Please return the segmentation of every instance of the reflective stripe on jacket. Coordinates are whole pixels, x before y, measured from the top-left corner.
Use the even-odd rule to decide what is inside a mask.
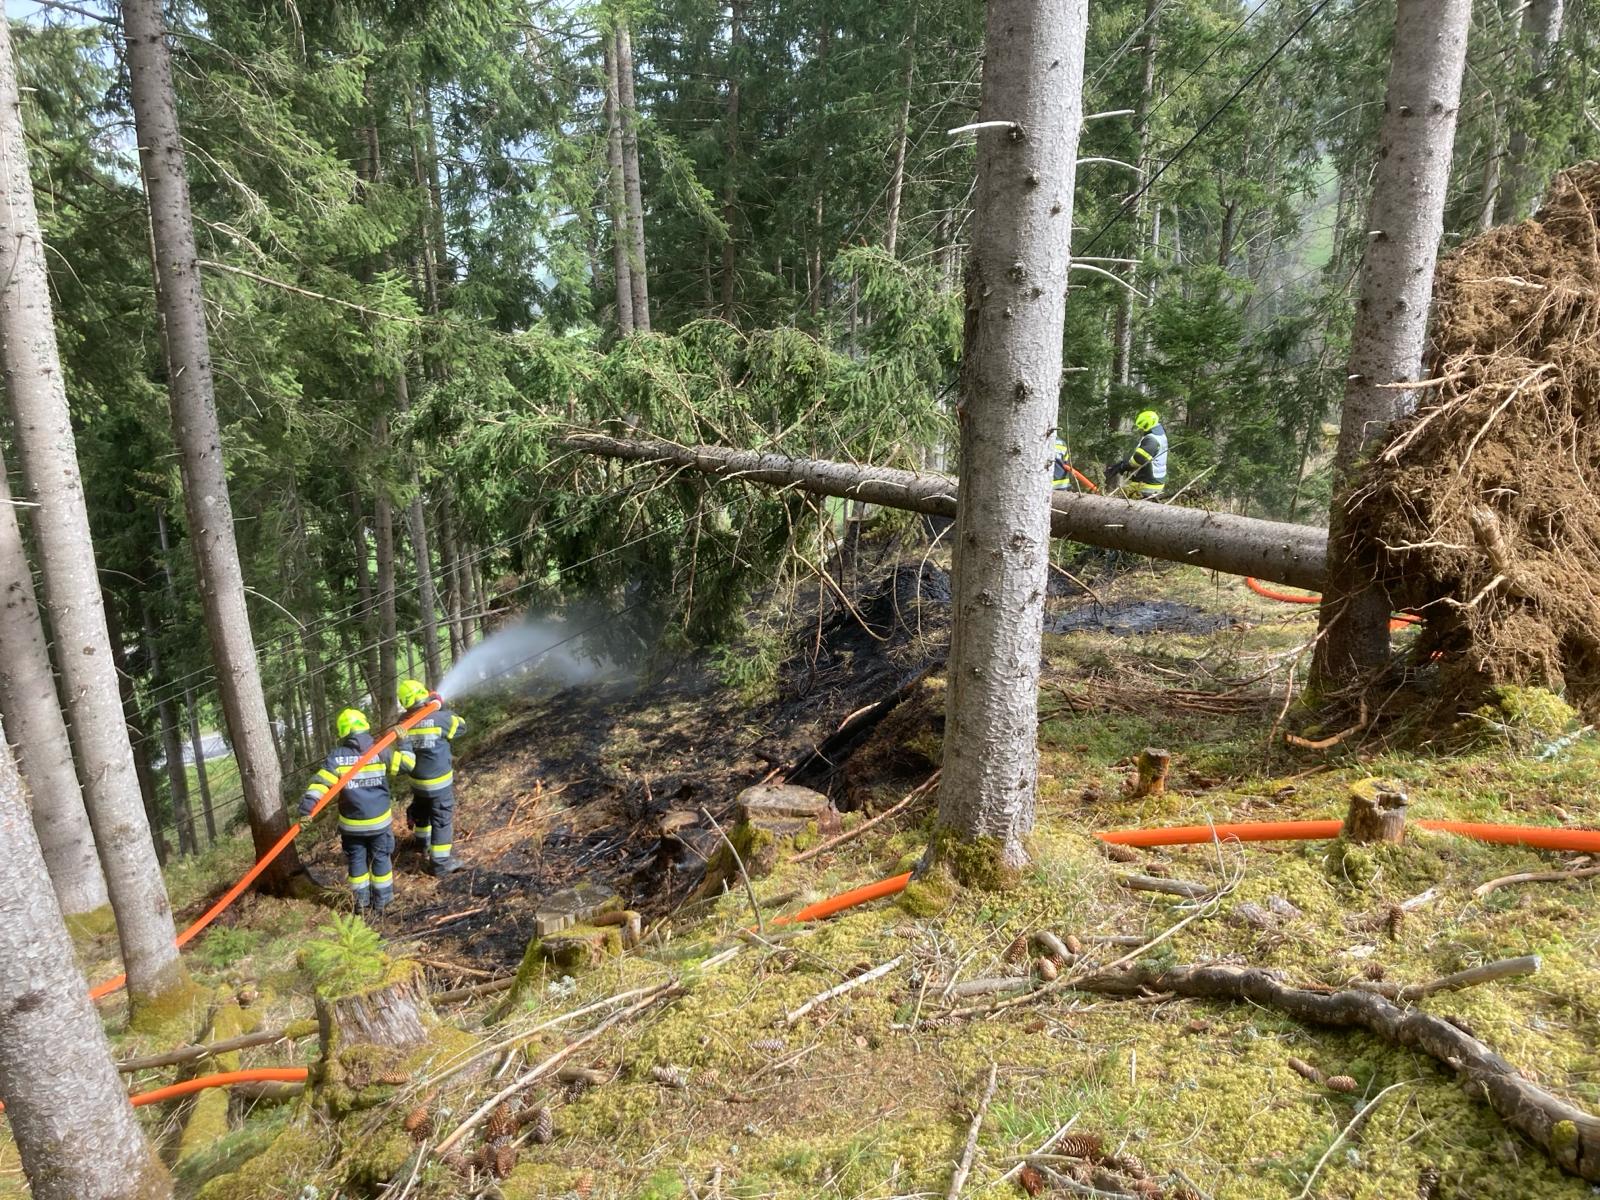
[[[342,833],[378,833],[392,824],[389,780],[413,768],[416,759],[403,740],[397,740],[360,768],[338,794],[339,825]],[[375,740],[369,732],[363,731],[349,736],[331,750],[302,797],[301,810],[306,813],[371,747]]]
[[[1146,433],[1128,459],[1129,464],[1133,469],[1132,481],[1144,485],[1164,485],[1167,473],[1168,449],[1168,439],[1163,426],[1158,423],[1150,432]]]
[[[442,707],[408,731],[409,748],[414,756],[414,762],[409,771],[415,791],[423,793],[441,792],[450,787],[453,781],[453,739],[466,726],[463,718]]]
[[[1078,483],[1070,468],[1070,455],[1067,445],[1062,441],[1056,440],[1054,444],[1052,463],[1052,490],[1078,490]]]

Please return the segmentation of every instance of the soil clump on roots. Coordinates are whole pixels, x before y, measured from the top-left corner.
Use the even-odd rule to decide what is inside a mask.
[[[1416,648],[1423,662],[1439,653],[1442,701],[1453,713],[1498,685],[1542,686],[1562,693],[1591,719],[1600,714],[1600,595],[1593,570],[1600,555],[1600,443],[1600,163],[1586,163],[1559,174],[1536,217],[1474,238],[1440,265],[1434,296],[1435,318],[1426,384],[1416,413],[1396,424],[1351,502],[1352,527],[1373,549],[1372,569],[1398,607],[1422,612],[1428,625]]]

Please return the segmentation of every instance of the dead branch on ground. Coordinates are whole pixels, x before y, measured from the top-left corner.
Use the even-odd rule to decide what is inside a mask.
[[[979,1133],[983,1122],[997,1089],[997,1064],[990,1063],[985,1090],[972,1118],[961,1158],[957,1164],[949,1187],[946,1194],[946,1200],[958,1200],[961,1194],[975,1158]]]

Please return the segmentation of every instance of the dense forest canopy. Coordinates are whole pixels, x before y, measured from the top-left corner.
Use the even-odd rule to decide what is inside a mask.
[[[738,629],[744,596],[771,585],[820,526],[800,501],[677,478],[648,488],[558,445],[568,428],[623,421],[657,435],[923,468],[948,462],[961,335],[960,282],[972,218],[973,134],[980,65],[981,7],[940,1],[546,6],[521,3],[176,4],[169,19],[227,461],[253,627],[286,759],[310,759],[326,696],[376,690],[392,578],[393,628],[415,656],[428,619],[410,530],[422,521],[439,610],[456,631],[479,610],[575,598],[636,602],[652,624],[712,642]],[[1175,484],[1195,500],[1254,515],[1321,520],[1392,27],[1385,4],[1111,0],[1090,11],[1060,429],[1088,471],[1123,453],[1133,412],[1160,407],[1172,439]],[[16,15],[26,115],[61,342],[106,587],[136,653],[137,709],[155,742],[159,703],[179,700],[215,723],[170,429],[124,50],[112,11],[44,3]],[[1447,207],[1448,243],[1531,209],[1554,168],[1598,153],[1593,13],[1546,3],[1477,5]],[[641,244],[610,156],[614,139],[637,165]],[[646,322],[619,310],[618,269],[647,283]],[[617,79],[619,30],[629,33],[629,80]]]

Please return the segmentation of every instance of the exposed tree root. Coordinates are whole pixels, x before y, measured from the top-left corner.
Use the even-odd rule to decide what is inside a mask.
[[[1199,964],[1162,971],[1138,970],[1091,976],[1071,983],[1076,990],[1134,998],[1152,991],[1194,998],[1230,1000],[1271,1007],[1309,1024],[1365,1030],[1394,1045],[1422,1051],[1450,1069],[1508,1125],[1548,1153],[1557,1166],[1588,1181],[1600,1181],[1600,1119],[1544,1090],[1481,1042],[1448,1021],[1400,1005],[1374,993],[1353,988],[1327,993],[1289,986],[1268,969]]]

